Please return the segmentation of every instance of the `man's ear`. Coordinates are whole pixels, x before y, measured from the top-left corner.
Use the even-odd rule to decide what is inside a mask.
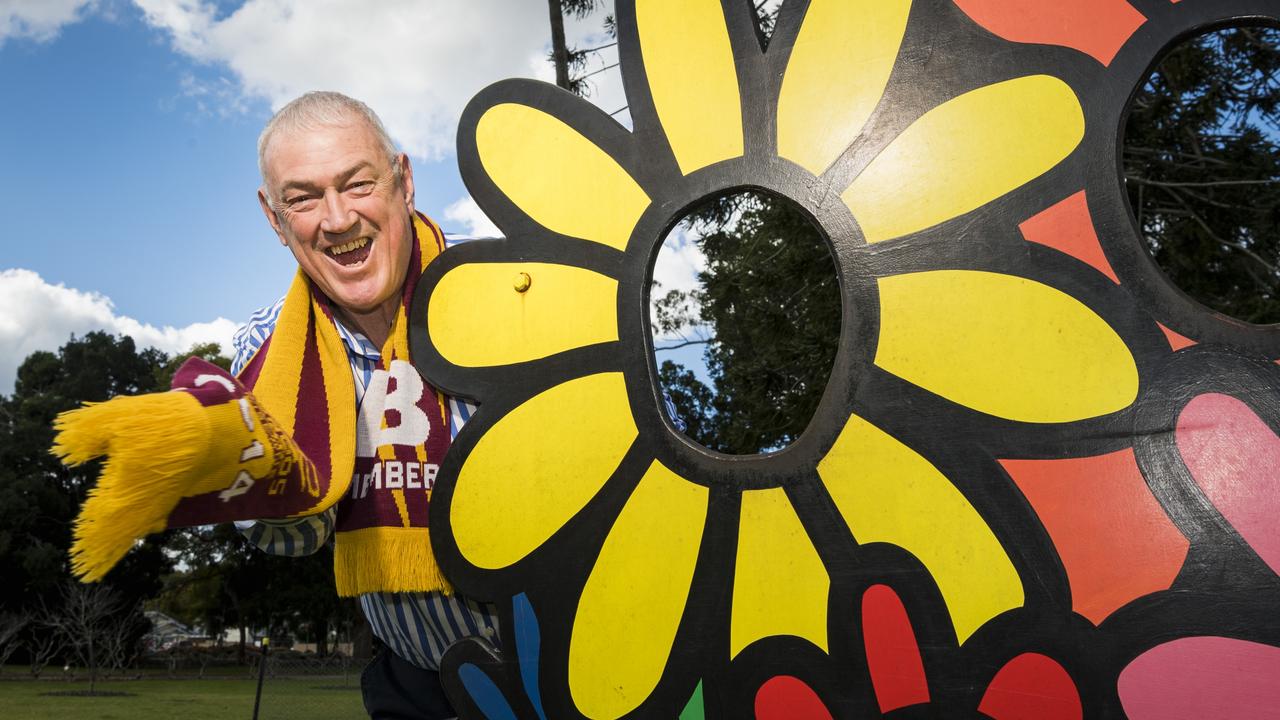
[[[411,165],[407,154],[401,153],[397,159],[400,166],[400,171],[402,187],[405,195],[407,208],[411,214],[414,209],[414,185]]]
[[[265,186],[259,188],[257,192],[258,201],[263,212],[271,226],[276,233],[280,240],[281,245],[287,246],[287,241],[282,231],[279,218],[271,206],[265,191]]]

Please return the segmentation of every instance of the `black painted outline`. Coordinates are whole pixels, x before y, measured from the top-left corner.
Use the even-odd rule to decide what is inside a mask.
[[[1251,326],[1209,311],[1177,290],[1155,266],[1139,237],[1118,169],[1128,101],[1166,49],[1184,37],[1226,24],[1280,24],[1273,0],[1130,0],[1148,18],[1107,67],[1071,48],[1004,42],[976,24],[948,0],[915,0],[901,52],[882,103],[842,156],[818,178],[776,155],[774,111],[783,71],[809,2],[786,1],[767,49],[744,0],[724,0],[742,96],[745,155],[681,176],[648,92],[632,0],[618,0],[619,50],[634,132],[594,107],[545,83],[509,79],[485,89],[468,106],[460,122],[458,152],[463,178],[472,195],[509,239],[453,248],[427,268],[416,292],[410,340],[415,364],[441,388],[483,402],[441,467],[431,515],[433,545],[444,570],[466,594],[499,600],[504,627],[510,627],[510,596],[526,591],[543,627],[542,693],[549,718],[581,718],[567,694],[568,644],[576,603],[604,537],[652,458],[711,489],[711,503],[692,588],[670,660],[656,691],[631,717],[675,717],[701,680],[708,717],[749,717],[756,687],[776,673],[796,674],[817,690],[837,718],[878,715],[862,653],[858,611],[862,592],[872,584],[889,583],[904,601],[920,644],[933,702],[891,713],[895,717],[971,717],[988,682],[1006,661],[1024,652],[1043,652],[1061,663],[1080,688],[1086,717],[1122,717],[1114,679],[1134,657],[1162,642],[1195,634],[1215,634],[1280,645],[1280,581],[1200,496],[1177,455],[1168,429],[1191,394],[1212,391],[1237,395],[1279,431],[1280,326]],[[422,307],[444,272],[466,262],[548,261],[584,267],[619,279],[619,317],[647,317],[647,278],[662,238],[684,210],[703,197],[739,188],[762,188],[796,200],[830,238],[841,283],[844,320],[836,367],[810,428],[788,450],[762,457],[724,457],[697,447],[673,429],[660,411],[648,322],[621,323],[619,340],[501,369],[452,367],[432,346]],[[1073,423],[1030,425],[993,418],[944,400],[872,366],[878,318],[876,277],[918,270],[962,268],[995,271],[1048,283],[1083,302],[1114,328],[1133,352],[1140,375],[1139,401],[1118,413]],[[976,87],[1041,72],[1062,79],[1077,93],[1086,117],[1086,136],[1077,150],[1049,173],[969,214],[903,238],[868,246],[838,194],[867,163],[923,112]],[[502,572],[483,572],[462,561],[449,531],[448,509],[459,467],[479,438],[508,411],[536,393],[574,377],[622,370],[640,437],[599,494],[543,546]],[[962,491],[995,530],[1024,581],[1026,606],[993,619],[959,647],[935,582],[910,553],[882,544],[859,545],[815,474],[816,461],[826,454],[849,413],[856,412],[927,458]],[[1049,536],[995,458],[1044,458],[1098,455],[1133,445],[1152,490],[1193,544],[1174,589],[1132,601],[1097,627],[1071,612],[1070,588]],[[551,233],[522,214],[488,179],[475,150],[474,129],[485,109],[507,101],[546,110],[592,140],[630,173],[653,198],[624,252]],[[784,486],[832,578],[827,655],[797,638],[766,638],[728,660],[728,622],[700,623],[700,618],[728,618],[741,490]],[[1096,229],[1120,286],[1073,258],[1023,240],[1016,224],[1084,188]],[[481,664],[524,718],[533,712],[521,694],[515,662],[465,641],[445,657],[443,679],[464,717],[479,717],[455,676],[464,659]],[[1173,354],[1155,322],[1202,342]]]

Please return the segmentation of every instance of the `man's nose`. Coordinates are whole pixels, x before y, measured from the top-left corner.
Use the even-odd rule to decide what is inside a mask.
[[[321,221],[320,228],[324,233],[339,234],[346,232],[356,223],[357,215],[353,210],[347,208],[340,193],[335,189],[331,188],[324,191],[323,202],[323,216]]]

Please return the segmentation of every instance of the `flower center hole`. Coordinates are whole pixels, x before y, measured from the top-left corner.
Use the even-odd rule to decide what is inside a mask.
[[[1280,323],[1280,29],[1256,26],[1220,29],[1187,39],[1170,48],[1131,102],[1124,143],[1124,170],[1130,203],[1152,256],[1173,284],[1205,306],[1250,323]]]
[[[683,215],[668,233],[654,264],[650,289],[650,321],[658,380],[665,397],[664,410],[675,427],[704,448],[731,455],[752,455],[779,451],[793,442],[809,424],[824,391],[834,363],[841,327],[840,289],[830,245],[823,232],[797,204],[785,198],[758,190],[740,190],[707,198]]]

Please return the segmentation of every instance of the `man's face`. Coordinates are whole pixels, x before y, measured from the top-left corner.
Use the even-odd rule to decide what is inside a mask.
[[[272,226],[292,252],[302,270],[339,306],[354,313],[367,313],[398,302],[411,251],[413,184],[407,157],[399,156],[403,176],[399,183],[381,145],[365,122],[355,119],[348,125],[276,134],[270,140],[265,152],[266,194],[259,192],[259,200]]]

